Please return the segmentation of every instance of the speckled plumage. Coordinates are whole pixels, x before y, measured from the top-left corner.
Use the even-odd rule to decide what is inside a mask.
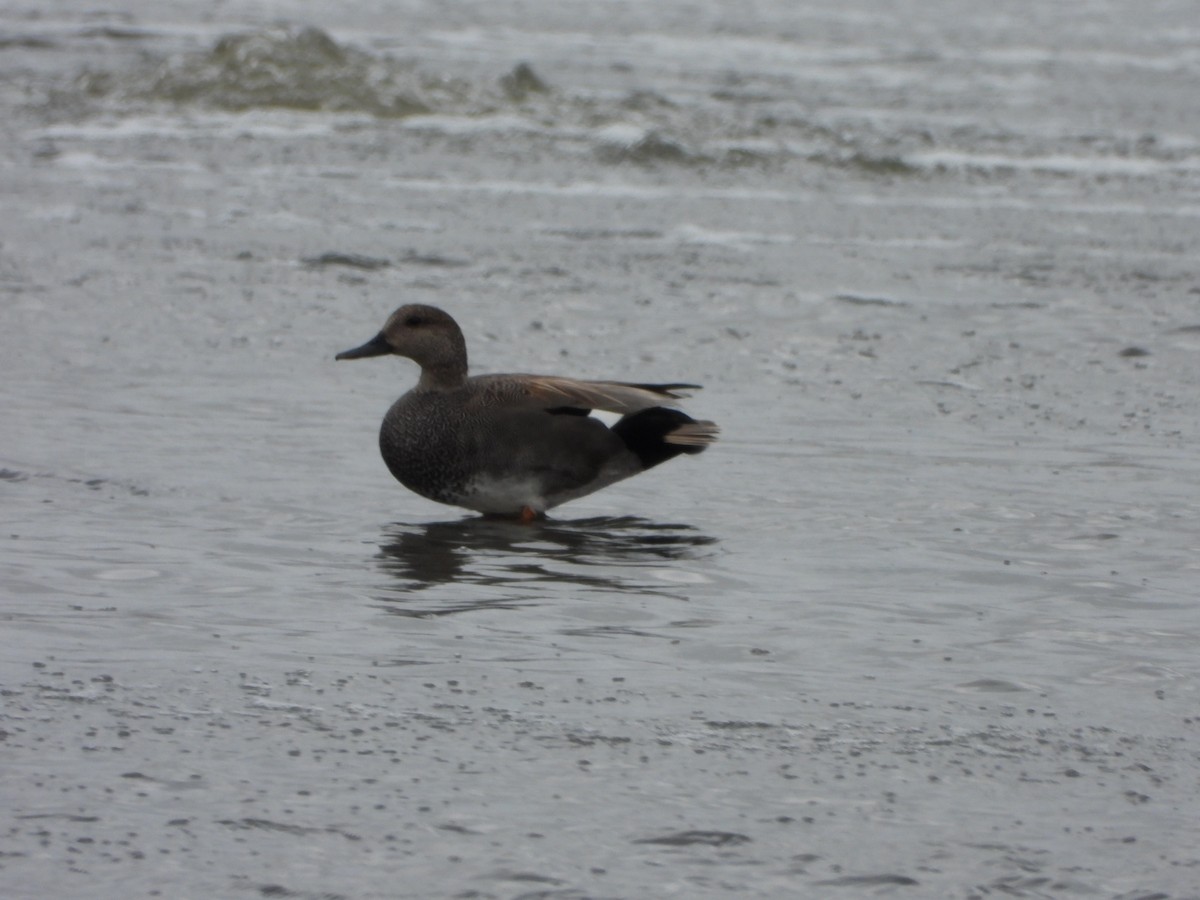
[[[714,440],[718,430],[713,423],[693,420],[681,411],[658,404],[680,398],[678,391],[695,385],[644,385],[519,374],[468,377],[466,346],[459,327],[446,312],[431,306],[407,305],[395,311],[377,336],[360,347],[337,355],[338,360],[392,354],[413,358],[422,368],[418,385],[398,399],[387,412],[380,430],[380,451],[390,471],[404,486],[429,499],[490,514],[529,518],[684,453],[699,453]],[[611,429],[587,414],[594,408],[625,414]]]

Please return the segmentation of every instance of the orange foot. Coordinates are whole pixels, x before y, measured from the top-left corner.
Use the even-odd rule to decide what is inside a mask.
[[[539,518],[539,514],[530,506],[522,506],[522,507],[518,515],[518,521],[522,524],[530,524]]]

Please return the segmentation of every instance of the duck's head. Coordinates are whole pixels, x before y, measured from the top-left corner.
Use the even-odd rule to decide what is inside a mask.
[[[379,333],[367,343],[336,355],[335,360],[357,359],[392,354],[410,358],[422,367],[422,384],[433,386],[460,383],[467,373],[467,354],[465,340],[460,328],[451,316],[439,308],[420,304],[403,305],[392,313]]]

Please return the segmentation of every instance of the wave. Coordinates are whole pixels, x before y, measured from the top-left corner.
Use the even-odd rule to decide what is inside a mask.
[[[1139,178],[1194,174],[1200,147],[1194,140],[1141,135],[1053,134],[1000,130],[966,112],[953,116],[927,114],[919,105],[905,110],[814,106],[792,95],[802,84],[771,81],[769,89],[729,88],[759,78],[754,71],[723,76],[713,85],[688,79],[673,98],[643,87],[621,90],[597,88],[561,89],[544,79],[528,61],[518,61],[499,76],[430,71],[428,65],[340,43],[318,27],[280,25],[220,37],[207,49],[144,61],[125,70],[86,70],[49,97],[50,117],[77,121],[92,114],[141,117],[160,115],[164,109],[215,113],[350,114],[403,122],[405,127],[459,138],[499,133],[547,142],[564,153],[587,152],[603,164],[660,167],[770,168],[797,162],[878,179],[984,178],[1001,180],[1020,175]]]

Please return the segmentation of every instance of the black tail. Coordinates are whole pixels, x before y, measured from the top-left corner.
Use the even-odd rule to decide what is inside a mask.
[[[716,426],[706,422],[699,422],[679,410],[662,407],[652,407],[625,416],[612,426],[612,430],[640,460],[644,469],[648,469],[683,453],[695,454],[702,452],[715,436]],[[671,435],[684,426],[696,426],[685,431],[694,432],[696,436],[689,435],[686,439],[671,440]]]

